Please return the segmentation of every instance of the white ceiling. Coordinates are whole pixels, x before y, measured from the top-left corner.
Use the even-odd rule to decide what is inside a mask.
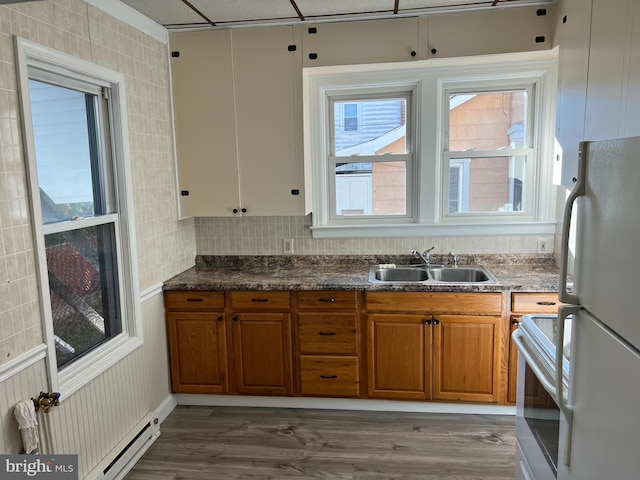
[[[480,9],[538,5],[543,6],[548,5],[555,0],[120,0],[168,29],[215,28],[225,28],[237,26],[280,24],[292,24],[306,22],[338,21],[398,17],[450,11],[464,11]]]

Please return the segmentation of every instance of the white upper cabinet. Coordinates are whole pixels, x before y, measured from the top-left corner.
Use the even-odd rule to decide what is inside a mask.
[[[554,45],[559,46],[559,66],[558,105],[556,129],[561,165],[555,176],[556,182],[566,186],[572,186],[577,175],[578,145],[580,141],[594,141],[640,135],[640,3],[636,0],[562,0],[556,4],[556,26]]]
[[[556,130],[556,137],[559,148],[554,159],[554,183],[572,187],[577,173],[578,145],[584,138],[584,123],[586,105],[591,19],[591,0],[565,0],[557,4],[555,19],[556,27],[553,44],[559,47],[558,68],[558,84]]]
[[[428,46],[429,56],[435,58],[453,57],[539,50],[549,50],[551,43],[552,23],[546,8],[523,7],[515,8],[491,9],[473,12],[444,14],[428,16],[429,42]]]
[[[299,34],[293,26],[282,27],[175,33],[171,35],[172,54],[172,69],[180,207],[182,216],[297,215],[304,214],[303,185],[301,79],[301,58]]]
[[[231,35],[228,31],[173,33],[170,39],[172,52],[171,63],[178,179],[181,216],[230,215],[233,208],[239,207],[239,191],[236,141],[234,92],[231,51]]]
[[[621,108],[624,102],[623,91],[626,51],[629,47],[627,43],[627,38],[631,25],[627,23],[629,2],[625,0],[618,1],[604,0],[593,0],[591,27],[591,35],[587,89],[587,98],[585,120],[585,140],[592,141],[617,138],[621,135]]]
[[[301,48],[295,36],[298,32],[292,27],[233,29],[233,66],[235,82],[235,97],[241,205],[247,215],[277,216],[304,215],[303,189],[304,185],[303,162]]]
[[[383,20],[331,23],[321,23],[303,27],[303,34],[304,52],[303,61],[304,67],[392,62],[403,62],[418,59],[418,17]]]

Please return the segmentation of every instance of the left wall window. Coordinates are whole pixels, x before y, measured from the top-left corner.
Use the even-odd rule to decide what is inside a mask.
[[[124,96],[124,78],[120,74],[26,41],[17,39],[25,136],[27,148],[35,241],[38,258],[46,339],[49,346],[49,362],[54,384],[73,390],[91,379],[141,343],[134,250],[132,217],[128,200],[130,196]]]
[[[118,211],[112,190],[113,176],[108,129],[109,111],[106,90],[91,91],[91,85],[84,85],[84,91],[35,80],[39,72],[30,72],[29,91],[39,194],[44,237],[50,302],[56,353],[56,363],[59,368],[75,361],[96,347],[122,332],[118,278]]]

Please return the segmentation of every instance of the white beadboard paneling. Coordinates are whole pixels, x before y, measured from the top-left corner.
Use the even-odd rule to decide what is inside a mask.
[[[172,406],[170,390],[164,321],[164,307],[161,289],[156,289],[155,295],[147,295],[146,300],[142,305],[143,324],[146,332],[144,345],[90,383],[62,401],[42,422],[43,427],[49,427],[51,442],[43,440],[50,453],[79,454],[79,477],[84,478],[90,472],[107,466],[120,452],[122,440],[133,434],[133,430],[142,420],[160,409],[166,410]],[[0,452],[17,453],[21,448],[21,440],[13,413],[13,405],[21,400],[37,396],[41,390],[47,390],[47,375],[44,360],[40,360],[0,383],[0,403],[3,407],[0,413]]]
[[[0,405],[2,405],[0,420],[0,430],[2,434],[0,441],[0,452],[12,454],[17,453],[22,449],[21,437],[17,427],[18,425],[13,412],[15,404],[23,400],[27,400],[33,397],[37,397],[41,390],[46,390],[48,382],[44,361],[39,361],[38,363],[31,365],[24,369],[18,374],[14,375],[0,383]]]

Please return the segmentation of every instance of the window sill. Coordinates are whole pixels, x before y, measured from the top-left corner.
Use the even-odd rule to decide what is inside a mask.
[[[375,238],[419,237],[428,236],[472,236],[495,235],[554,235],[556,230],[556,222],[523,222],[499,223],[434,224],[399,224],[377,225],[358,225],[314,226],[310,227],[313,239]]]

